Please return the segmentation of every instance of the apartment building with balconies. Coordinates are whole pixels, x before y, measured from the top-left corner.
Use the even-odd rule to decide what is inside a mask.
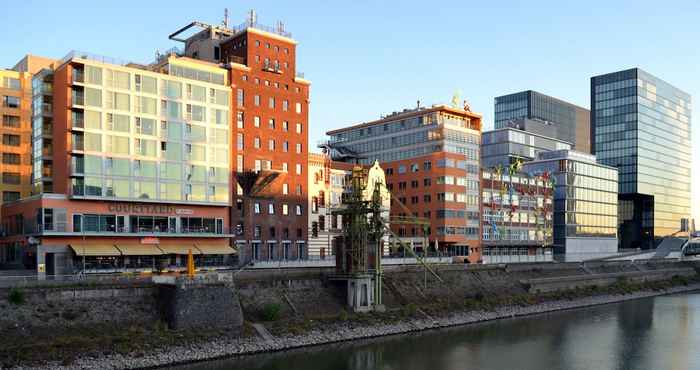
[[[198,266],[220,267],[229,265],[233,249],[229,247],[230,227],[230,127],[231,97],[228,70],[212,63],[172,56],[148,66],[125,62],[81,52],[71,52],[52,68],[47,68],[35,74],[32,81],[34,99],[32,128],[34,195],[4,205],[2,220],[7,235],[3,240],[4,248],[12,248],[22,254],[24,267],[36,269],[40,275],[71,273],[79,270],[90,272],[183,269],[186,254],[193,252]]]

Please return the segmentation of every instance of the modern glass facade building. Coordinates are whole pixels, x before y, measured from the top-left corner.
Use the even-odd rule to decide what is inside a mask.
[[[495,98],[495,128],[512,127],[556,138],[573,144],[575,150],[583,152],[590,152],[590,111],[586,109],[553,97],[530,90],[502,96]],[[529,118],[529,121],[522,121]]]
[[[591,78],[591,88],[593,151],[601,163],[619,168],[619,189],[620,197],[619,232],[623,248],[652,248],[655,240],[680,230],[680,219],[690,216],[691,168],[691,95],[638,68],[617,72]]]
[[[525,163],[522,169],[528,173],[543,174],[554,179],[554,253],[568,260],[580,260],[607,256],[616,253],[618,248],[617,234],[618,212],[617,198],[618,176],[616,168],[597,163],[594,155],[566,150],[539,153],[537,160]]]
[[[572,149],[572,144],[561,140],[524,131],[512,128],[503,128],[482,133],[481,158],[481,166],[485,168],[490,168],[498,165],[507,166],[518,160],[523,162],[532,160],[536,158],[538,153],[545,151]]]

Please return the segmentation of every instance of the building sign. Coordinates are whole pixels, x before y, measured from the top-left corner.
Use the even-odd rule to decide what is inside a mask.
[[[191,215],[194,213],[192,209],[185,209],[180,208],[176,209],[176,214],[181,215]]]
[[[112,212],[134,214],[175,214],[176,209],[175,206],[170,205],[158,204],[145,204],[123,203],[108,203],[108,210]]]
[[[153,237],[143,237],[145,238],[141,238],[141,244],[159,244],[159,238]]]

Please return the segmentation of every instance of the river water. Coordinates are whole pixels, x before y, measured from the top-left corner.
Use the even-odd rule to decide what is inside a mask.
[[[552,369],[591,370],[622,369],[665,370],[700,369],[700,294],[685,294],[651,298],[595,307],[485,323],[449,329],[299,350],[190,365],[174,368],[180,370],[327,370],[472,370]]]

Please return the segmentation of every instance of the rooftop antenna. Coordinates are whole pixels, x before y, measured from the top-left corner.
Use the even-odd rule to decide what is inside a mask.
[[[257,15],[254,9],[252,9],[249,11],[248,20],[249,26],[251,26],[251,27],[257,23]]]
[[[417,100],[417,109],[420,109],[420,100]]]
[[[276,25],[277,31],[280,34],[284,32],[284,23],[282,21],[278,21]]]
[[[224,11],[224,15],[223,26],[226,28],[228,28],[229,20],[228,8],[225,8]]]

